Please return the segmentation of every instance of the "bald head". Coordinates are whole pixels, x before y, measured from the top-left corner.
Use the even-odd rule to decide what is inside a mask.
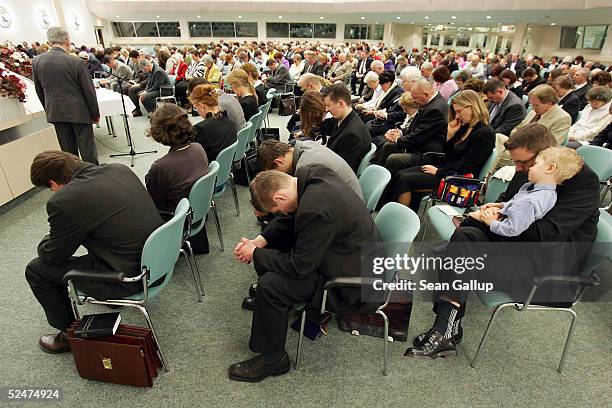
[[[411,89],[411,93],[414,100],[421,107],[426,105],[431,99],[434,95],[435,91],[433,85],[429,81],[425,80],[418,80],[412,84]]]

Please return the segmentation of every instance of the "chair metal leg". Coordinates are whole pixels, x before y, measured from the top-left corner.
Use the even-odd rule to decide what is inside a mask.
[[[558,366],[557,370],[560,374],[563,369],[569,348],[573,335],[575,328],[577,317],[576,313],[571,309],[558,309],[567,312],[572,315],[572,319],[566,340],[561,359]]]
[[[476,367],[476,364],[479,353],[487,338],[490,332],[490,330],[494,322],[498,315],[501,310],[507,307],[513,307],[515,303],[506,303],[497,307],[494,311],[490,319],[486,329],[481,340],[475,355],[471,363],[471,367],[474,368]]]
[[[251,177],[248,165],[246,154],[245,155],[242,160],[243,165],[245,169],[246,177],[247,177],[248,185],[250,186],[251,181]]]
[[[216,227],[220,242],[221,247],[221,251],[225,251],[224,242],[219,219],[215,202],[213,200],[211,203],[211,208],[213,213],[213,217],[215,222]]]
[[[184,255],[187,262],[189,266],[190,271],[194,281],[194,287],[196,292],[196,296],[198,300],[198,302],[202,302],[202,298],[201,296],[200,289],[193,266],[192,265],[190,257],[188,253],[185,249],[181,248],[180,252],[183,256]]]
[[[140,305],[132,305],[135,307],[142,313],[145,318],[153,336],[158,348],[158,354],[164,369],[167,373],[169,371],[169,367],[163,355],[161,346],[156,334],[151,320],[148,312],[144,306]]]
[[[230,177],[229,178],[233,196],[234,201],[236,209],[236,215],[240,217],[240,210],[237,192],[235,181],[233,176],[234,175],[230,173]]]
[[[305,324],[306,316],[306,310],[302,310],[300,328],[296,357],[295,370],[298,371],[299,369],[299,365],[301,357],[302,344],[304,333]]]
[[[190,242],[188,240],[184,242],[187,249],[187,252],[193,263],[195,267],[195,271],[198,278],[200,292],[201,296],[205,296],[205,294],[202,279],[198,265],[191,246]]]
[[[383,375],[388,376],[388,349],[389,327],[389,322],[388,318],[384,312],[380,308],[375,312],[382,317],[384,321],[384,358]]]

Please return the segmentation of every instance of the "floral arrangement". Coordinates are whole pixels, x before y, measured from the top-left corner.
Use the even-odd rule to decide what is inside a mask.
[[[26,101],[26,96],[25,92],[26,88],[26,84],[16,75],[10,71],[0,68],[0,97],[13,98],[18,99],[20,103]]]
[[[32,65],[31,60],[28,55],[15,49],[13,46],[7,43],[0,44],[0,63],[7,69],[27,78],[32,78]]]

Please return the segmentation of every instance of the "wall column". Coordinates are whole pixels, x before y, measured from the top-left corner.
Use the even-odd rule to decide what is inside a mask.
[[[512,45],[510,52],[513,53],[521,54],[523,46],[527,32],[528,26],[526,23],[519,23],[515,26],[516,30]]]

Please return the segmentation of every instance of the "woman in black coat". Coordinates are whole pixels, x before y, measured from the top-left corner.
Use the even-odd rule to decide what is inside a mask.
[[[228,83],[237,97],[243,110],[245,119],[246,121],[250,121],[251,117],[258,113],[258,97],[254,86],[249,80],[248,74],[242,68],[231,71],[227,78]]]
[[[418,211],[420,200],[424,193],[429,193],[437,188],[441,180],[450,175],[458,175],[471,174],[477,178],[484,164],[490,156],[495,146],[495,130],[489,126],[489,113],[482,99],[475,91],[465,90],[456,94],[449,110],[449,120],[446,141],[444,147],[445,158],[444,164],[437,166],[429,164],[408,168],[395,174],[393,196],[397,201]],[[414,198],[412,193],[420,193],[419,199]]]

